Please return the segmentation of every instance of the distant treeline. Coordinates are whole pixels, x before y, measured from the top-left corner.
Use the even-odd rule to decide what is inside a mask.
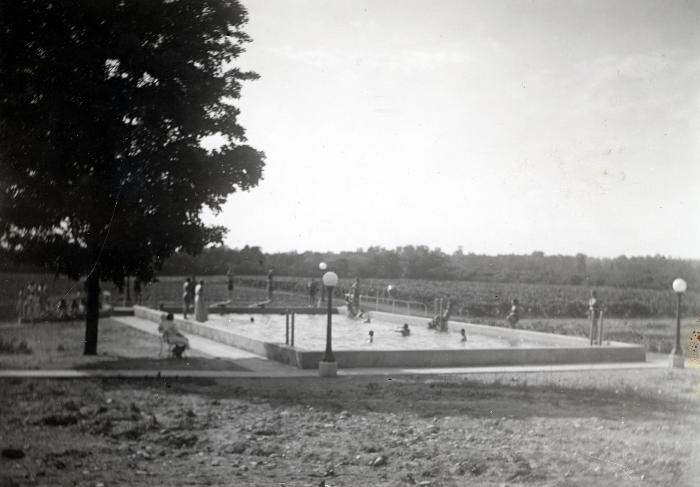
[[[668,289],[676,276],[686,279],[690,289],[697,290],[700,286],[700,261],[673,259],[661,256],[639,257],[595,258],[580,254],[574,256],[548,255],[538,251],[528,255],[502,255],[494,256],[467,254],[460,251],[450,254],[423,246],[406,246],[393,249],[374,247],[362,250],[334,253],[307,252],[263,253],[259,247],[246,247],[242,249],[232,249],[225,247],[209,248],[199,255],[176,254],[165,262],[162,275],[220,275],[226,273],[228,265],[232,265],[237,275],[262,275],[271,267],[279,276],[319,276],[318,263],[325,262],[342,277],[398,279],[415,279],[565,285],[606,286],[631,288]]]

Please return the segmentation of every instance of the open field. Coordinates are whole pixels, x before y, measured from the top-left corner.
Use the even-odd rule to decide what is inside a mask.
[[[603,378],[580,373],[483,376],[479,378],[433,377],[305,379],[221,380],[6,380],[1,384],[4,393],[0,398],[2,448],[20,449],[27,456],[18,460],[0,459],[1,485],[185,485],[332,486],[387,485],[395,486],[524,485],[590,486],[607,485],[693,486],[698,482],[698,375],[692,371],[647,371],[606,372]]]

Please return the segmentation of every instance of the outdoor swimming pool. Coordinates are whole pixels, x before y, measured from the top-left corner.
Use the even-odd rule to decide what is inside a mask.
[[[403,324],[374,319],[369,323],[351,319],[342,314],[335,314],[332,321],[332,344],[334,350],[423,350],[446,349],[474,349],[518,347],[523,348],[544,346],[542,342],[533,341],[511,334],[504,328],[502,337],[481,335],[467,332],[467,341],[462,343],[459,323],[452,323],[447,333],[428,329],[428,319],[422,319],[424,323],[410,325],[411,335],[406,337],[397,332]],[[285,315],[255,315],[237,314],[235,315],[209,315],[210,322],[219,326],[223,325],[231,332],[265,342],[285,343]],[[327,317],[323,315],[308,315],[296,314],[294,347],[307,350],[323,350],[325,346]],[[374,331],[374,339],[371,344],[368,340],[370,330]]]

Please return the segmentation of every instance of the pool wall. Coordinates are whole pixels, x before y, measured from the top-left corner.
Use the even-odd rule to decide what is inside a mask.
[[[590,347],[587,339],[529,331],[457,322],[450,322],[449,326],[455,329],[465,328],[467,334],[476,333],[486,336],[527,340],[546,344],[540,347],[514,348],[419,350],[345,350],[333,351],[339,368],[388,367],[455,367],[501,365],[529,365],[616,362],[644,362],[646,358],[644,346],[615,342],[608,345]],[[260,355],[269,359],[304,369],[316,369],[324,351],[311,351],[278,343],[266,342],[230,332],[224,325],[213,322],[202,323],[175,318],[176,326],[183,332],[197,335]],[[372,316],[383,321],[399,323],[407,323],[411,326],[426,326],[426,319],[373,311]],[[134,316],[160,323],[163,312],[140,306],[134,306]]]

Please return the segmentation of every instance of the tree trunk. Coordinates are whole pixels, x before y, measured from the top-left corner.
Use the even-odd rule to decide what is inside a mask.
[[[99,298],[100,288],[99,284],[100,278],[100,268],[98,264],[93,271],[88,277],[86,283],[87,298],[86,301],[86,325],[84,349],[84,355],[97,355],[97,349],[99,312]]]

